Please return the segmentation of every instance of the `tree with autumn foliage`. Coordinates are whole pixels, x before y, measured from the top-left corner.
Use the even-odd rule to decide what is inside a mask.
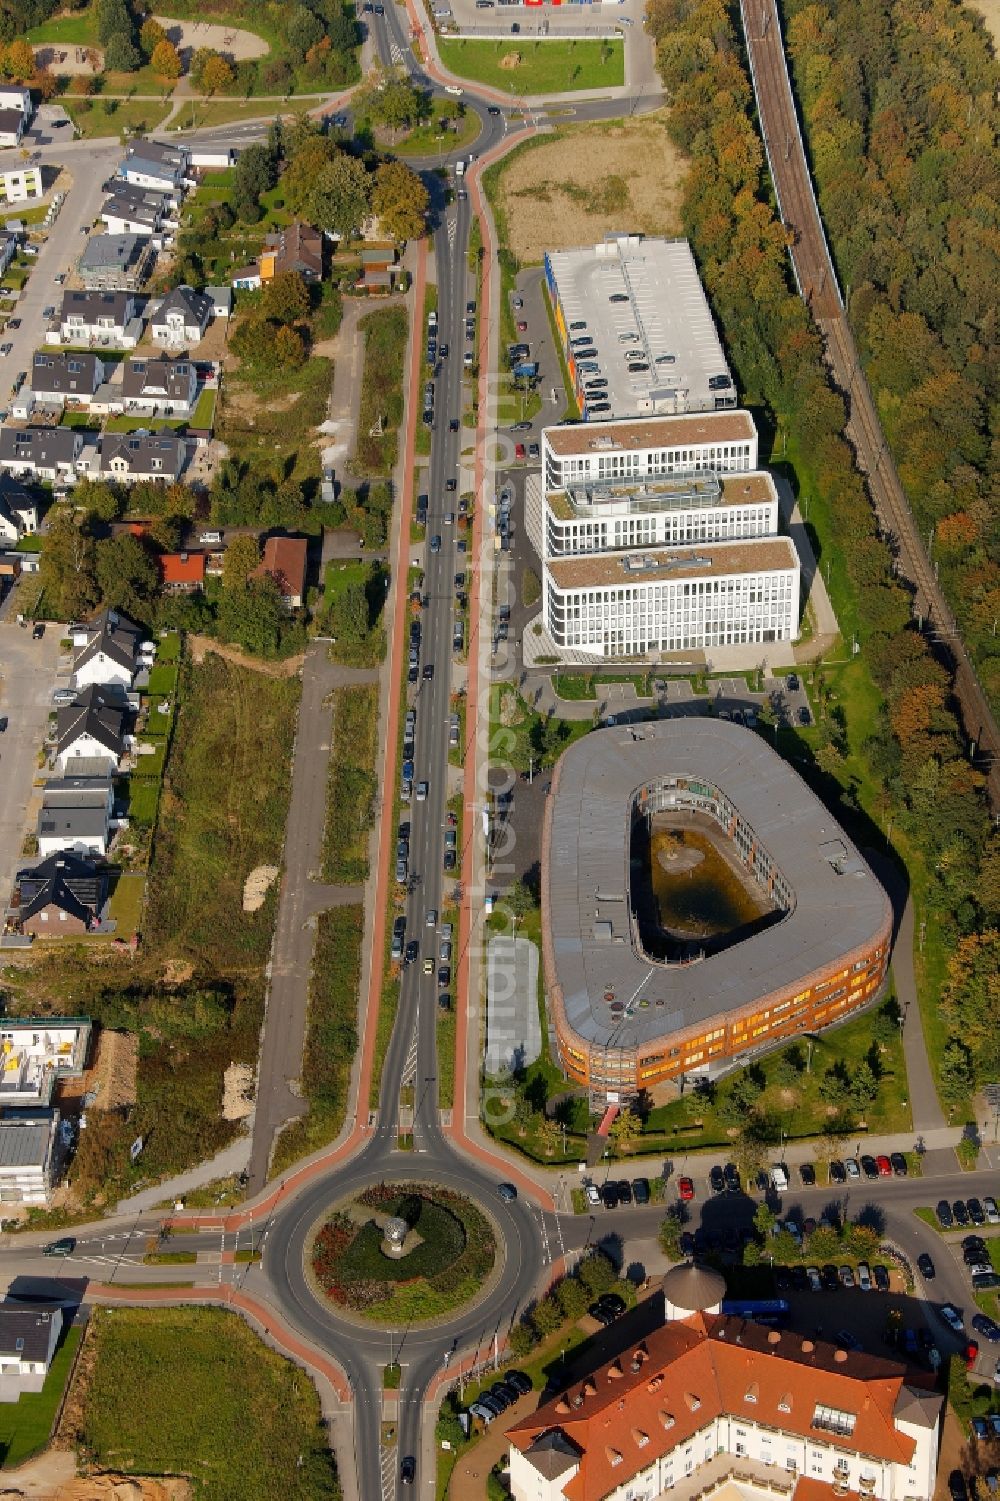
[[[168,81],[176,81],[181,76],[182,64],[178,50],[168,39],[164,38],[154,48],[150,58],[151,65],[160,77]]]

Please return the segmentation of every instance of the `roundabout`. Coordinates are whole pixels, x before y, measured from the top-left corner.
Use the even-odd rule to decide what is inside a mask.
[[[347,1317],[356,1316],[368,1323],[391,1327],[439,1322],[483,1295],[494,1277],[498,1254],[498,1235],[488,1216],[465,1195],[435,1183],[382,1182],[369,1186],[325,1212],[306,1241],[307,1275],[314,1292]]]

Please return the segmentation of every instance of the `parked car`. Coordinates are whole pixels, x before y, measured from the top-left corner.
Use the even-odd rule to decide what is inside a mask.
[[[836,1335],[836,1342],[839,1347],[849,1352],[856,1352],[862,1349],[862,1343],[849,1330],[839,1330]]]
[[[637,1205],[644,1205],[650,1203],[650,1185],[646,1178],[641,1177],[633,1180],[632,1185],[634,1200]]]
[[[693,1200],[695,1196],[694,1184],[691,1178],[687,1177],[680,1177],[678,1180],[678,1196],[680,1200],[685,1202]]]
[[[837,1159],[833,1159],[829,1165],[829,1174],[831,1183],[842,1183],[846,1181],[846,1171],[844,1163]]]
[[[970,1320],[970,1326],[990,1343],[1000,1342],[1000,1326],[990,1317],[982,1313],[978,1313]]]
[[[819,1292],[822,1290],[822,1279],[820,1271],[818,1267],[811,1265],[806,1268],[806,1274],[810,1291]]]
[[[725,1177],[723,1169],[720,1165],[715,1165],[710,1169],[709,1180],[712,1191],[717,1194],[724,1192],[725,1188]]]
[[[873,1180],[879,1178],[879,1167],[874,1157],[869,1154],[864,1154],[860,1160],[861,1170],[865,1178],[869,1180]]]
[[[825,1264],[821,1270],[821,1278],[824,1290],[828,1292],[836,1292],[839,1288],[840,1284],[836,1266],[832,1264]]]
[[[599,1206],[602,1202],[601,1193],[599,1188],[593,1182],[589,1182],[584,1185],[584,1192],[587,1203],[593,1206]]]
[[[876,1264],[872,1269],[872,1274],[876,1289],[880,1292],[887,1293],[890,1288],[890,1279],[888,1269],[882,1264]]]
[[[618,1294],[606,1293],[600,1296],[588,1310],[590,1315],[606,1326],[622,1316],[626,1310],[626,1305],[624,1301]]]
[[[888,1177],[892,1176],[892,1166],[889,1157],[884,1154],[879,1154],[876,1158],[876,1164],[879,1177]]]
[[[890,1161],[893,1172],[896,1176],[905,1177],[908,1175],[908,1167],[905,1156],[903,1153],[897,1151],[890,1154]]]
[[[947,1229],[953,1225],[954,1219],[950,1205],[947,1200],[942,1199],[936,1206],[936,1216],[941,1227]]]
[[[815,1185],[816,1181],[816,1175],[814,1166],[808,1162],[800,1165],[799,1172],[801,1181],[804,1186],[810,1187]]]
[[[844,1163],[846,1178],[853,1180],[859,1180],[861,1176],[861,1171],[857,1159],[849,1158]]]
[[[609,1180],[603,1185],[602,1192],[602,1198],[605,1208],[610,1209],[617,1208],[618,1200],[617,1184],[613,1181]]]
[[[1000,1215],[995,1198],[991,1196],[985,1196],[983,1202],[984,1210],[986,1217],[987,1223],[992,1224],[1000,1223]]]
[[[967,1204],[964,1200],[958,1199],[952,1203],[952,1214],[956,1223],[961,1226],[969,1224],[970,1218]]]
[[[735,1164],[730,1162],[724,1167],[724,1174],[726,1190],[729,1193],[739,1193],[741,1186],[740,1175],[738,1169]]]
[[[855,1285],[855,1278],[853,1269],[847,1264],[843,1264],[838,1268],[838,1273],[842,1287],[846,1289],[853,1289]]]
[[[972,1223],[977,1226],[981,1226],[985,1224],[986,1220],[984,1209],[979,1199],[975,1197],[971,1197],[967,1202],[969,1217]]]
[[[858,1285],[861,1291],[866,1292],[871,1291],[873,1286],[870,1267],[867,1262],[862,1261],[858,1263],[857,1272]]]

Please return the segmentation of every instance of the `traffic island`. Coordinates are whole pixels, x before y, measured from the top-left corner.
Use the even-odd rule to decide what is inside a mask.
[[[482,1295],[492,1282],[498,1259],[497,1233],[484,1212],[464,1196],[438,1185],[422,1183],[382,1183],[368,1187],[326,1213],[307,1242],[306,1261],[315,1290],[341,1313],[375,1323],[408,1324],[437,1321]]]

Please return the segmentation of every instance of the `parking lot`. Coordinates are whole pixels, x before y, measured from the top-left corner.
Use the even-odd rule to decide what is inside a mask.
[[[6,719],[7,725],[0,737],[0,900],[5,904],[19,862],[25,833],[33,824],[40,801],[32,798],[32,786],[38,767],[39,752],[45,736],[60,659],[60,634],[58,626],[47,628],[41,640],[34,640],[30,629],[20,627],[12,620],[0,624],[0,719]]]

